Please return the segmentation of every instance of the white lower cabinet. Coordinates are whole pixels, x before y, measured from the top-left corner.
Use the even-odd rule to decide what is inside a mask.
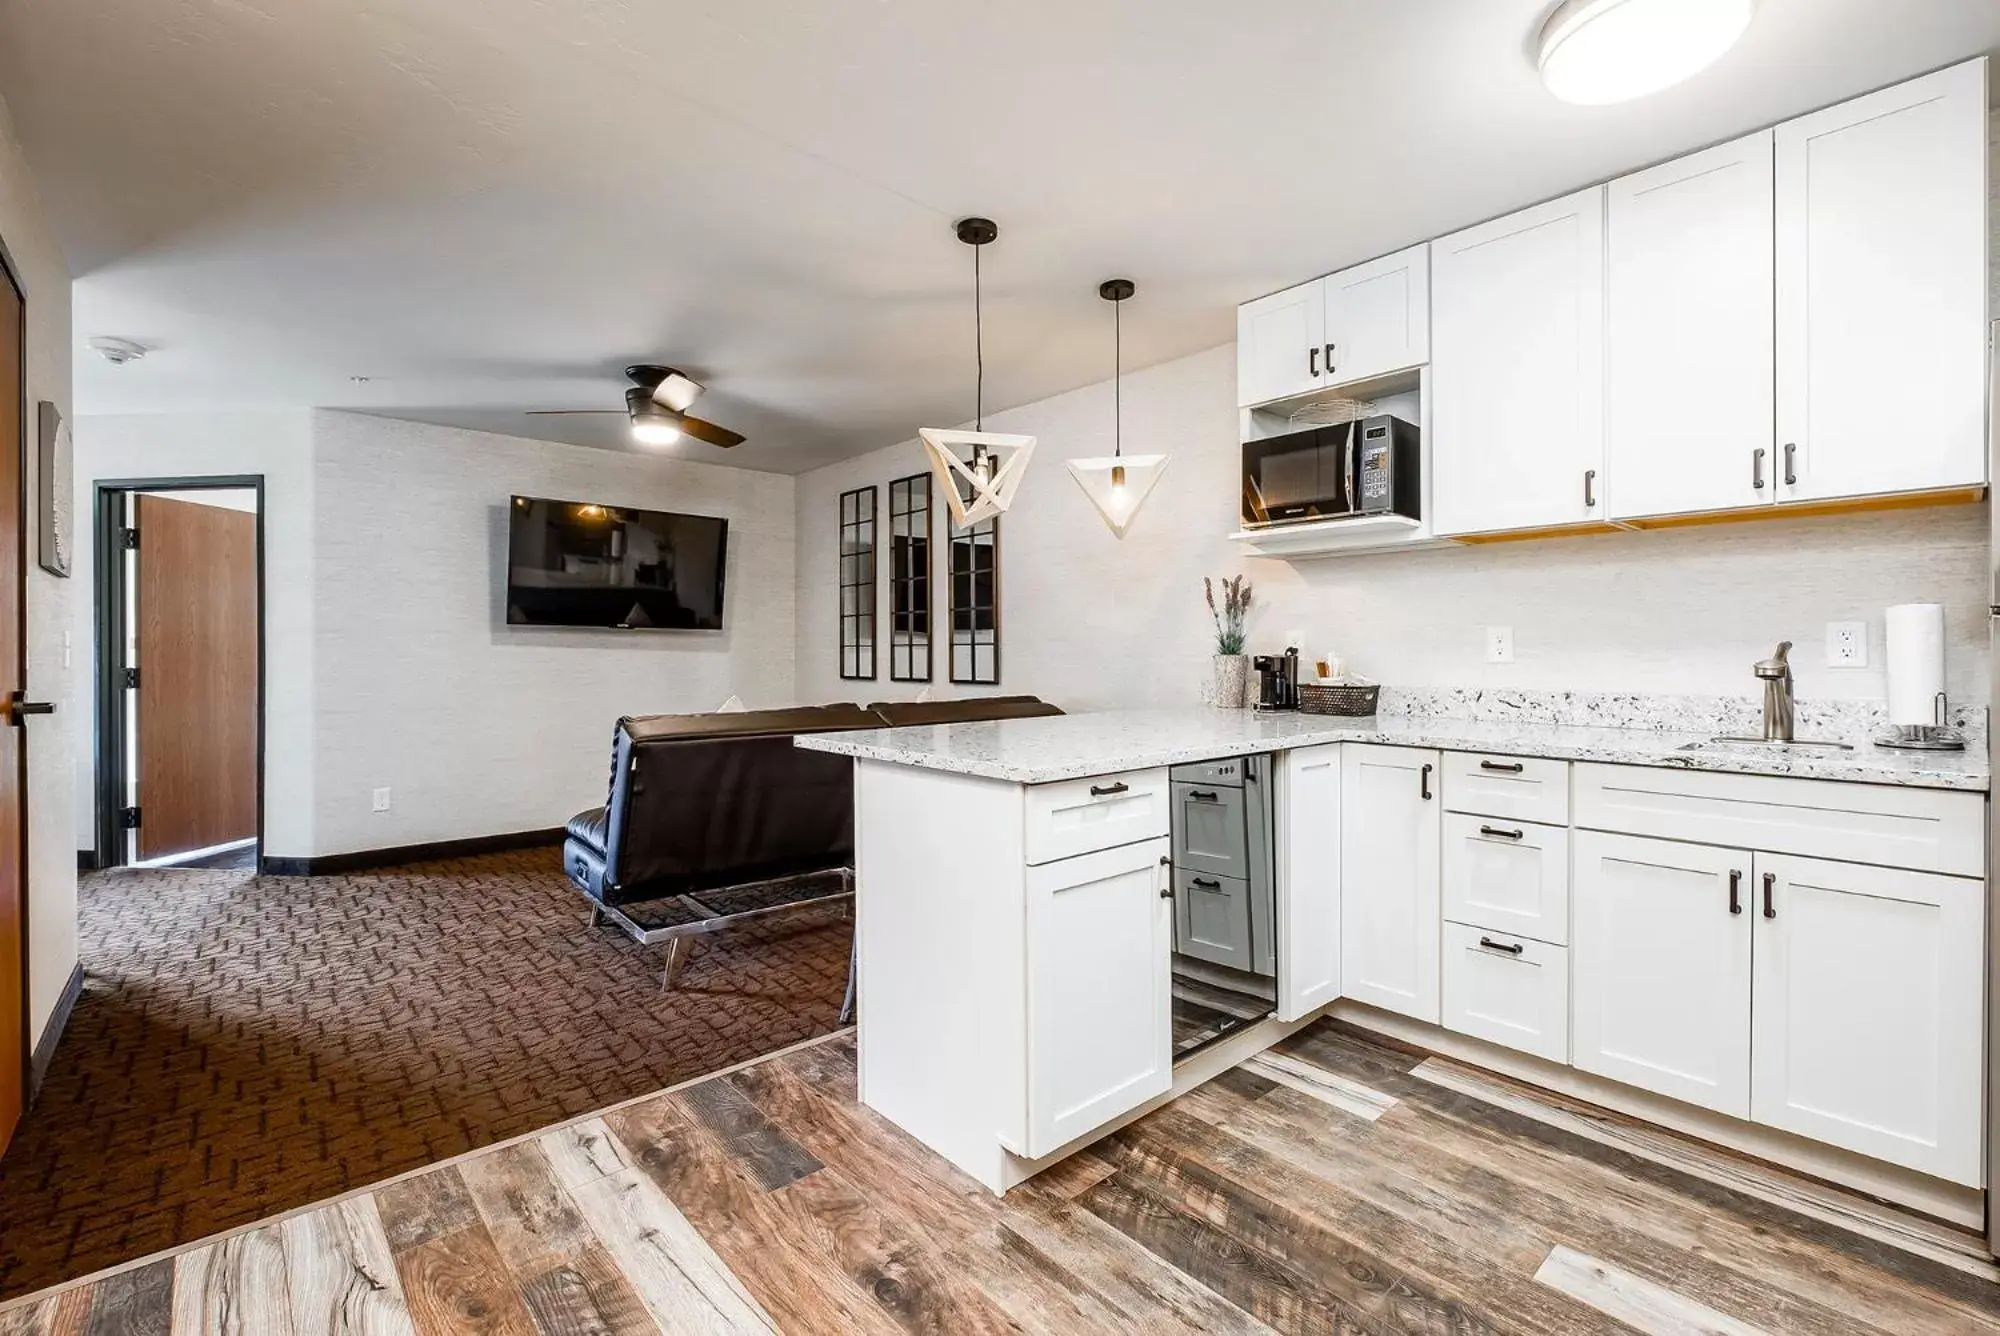
[[[1157,838],[1028,868],[1026,889],[1027,1113],[1025,1145],[1009,1147],[1028,1158],[1045,1155],[1172,1088],[1171,958],[1174,925],[1166,838]]]
[[[1750,1114],[1752,857],[1748,852],[1579,830],[1574,836],[1575,870],[1571,925],[1572,969],[1572,1065],[1582,1070],[1741,1118]]]
[[[1520,934],[1560,946],[1568,943],[1570,836],[1568,828],[1451,812],[1445,815],[1442,867],[1444,916],[1447,920]]]
[[[1976,880],[1759,853],[1756,857],[1751,1114],[1756,1121],[1967,1185],[1981,1182],[1983,884]]]
[[[1439,1019],[1440,849],[1439,752],[1368,744],[1343,744],[1340,813],[1341,845],[1341,991],[1346,997],[1435,1024]]]
[[[1569,1060],[1569,963],[1566,949],[1528,938],[1447,921],[1443,926],[1442,1023],[1448,1029],[1563,1064]]]
[[[1297,1020],[1341,995],[1341,743],[1290,750],[1283,755],[1280,768],[1278,915],[1278,1019]]]

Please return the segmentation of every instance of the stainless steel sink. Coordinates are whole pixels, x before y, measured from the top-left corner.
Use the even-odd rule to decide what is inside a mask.
[[[1691,751],[1728,747],[1748,747],[1782,749],[1793,748],[1839,750],[1853,750],[1852,744],[1828,740],[1795,739],[1790,741],[1747,736],[1717,736],[1706,740],[1683,744],[1678,750]]]

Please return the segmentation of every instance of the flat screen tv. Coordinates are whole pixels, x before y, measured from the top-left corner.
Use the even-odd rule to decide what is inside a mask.
[[[511,498],[507,606],[508,624],[604,628],[720,630],[723,622],[727,520],[717,517],[652,511],[517,495]]]

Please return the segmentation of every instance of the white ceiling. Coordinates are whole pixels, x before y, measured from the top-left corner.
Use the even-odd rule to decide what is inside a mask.
[[[684,366],[711,386],[697,411],[752,438],[729,455],[684,443],[678,453],[791,472],[969,418],[973,407],[969,256],[948,223],[971,211],[997,218],[1003,234],[987,252],[987,405],[1012,406],[1103,378],[1110,370],[1109,314],[1094,287],[1115,274],[1139,283],[1125,314],[1128,368],[1226,342],[1238,300],[2000,45],[2000,0],[1767,0],[1739,48],[1690,84],[1621,108],[1569,108],[1542,91],[1529,54],[1545,0],[852,0],[0,0],[0,82],[76,275],[76,334],[133,337],[157,351],[122,369],[79,354],[76,407],[82,414],[310,403],[626,448],[620,418],[528,419],[523,408],[617,407],[623,363],[645,357]]]

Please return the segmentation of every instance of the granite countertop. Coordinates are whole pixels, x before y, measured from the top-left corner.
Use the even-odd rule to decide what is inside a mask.
[[[1033,784],[1340,741],[1361,742],[1546,758],[1985,792],[1989,785],[1988,758],[1983,744],[1958,752],[1905,752],[1860,743],[1851,750],[1719,745],[1685,751],[1688,744],[1709,741],[1709,732],[1442,717],[1384,715],[1359,719],[1195,707],[1182,709],[1111,711],[982,722],[802,735],[795,742],[803,748],[984,778]]]

